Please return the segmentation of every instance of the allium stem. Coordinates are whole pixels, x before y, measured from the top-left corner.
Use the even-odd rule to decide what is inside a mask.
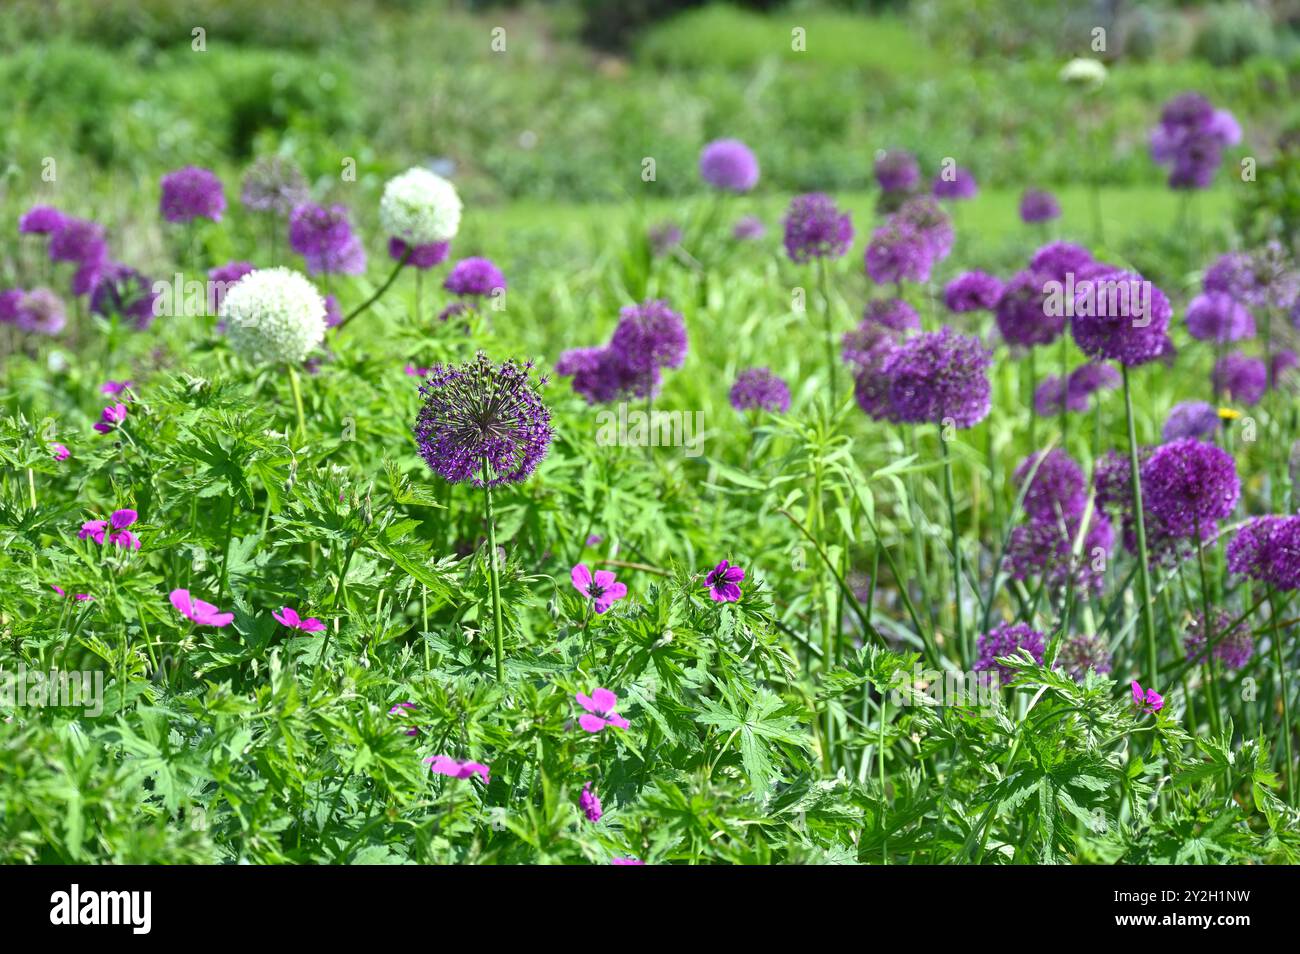
[[[503,683],[503,627],[501,606],[497,549],[492,493],[491,486],[484,486],[485,513],[488,541],[488,564],[492,604],[493,608],[495,672],[496,680]],[[485,460],[484,465],[485,481],[487,476],[487,464]]]
[[[1287,788],[1287,803],[1294,807],[1297,803],[1292,735],[1294,728],[1291,718],[1288,681],[1281,648],[1284,631],[1279,627],[1272,632],[1271,637],[1273,659],[1280,683],[1283,717],[1283,731],[1285,758],[1285,773]],[[1270,622],[1276,624],[1278,612],[1275,588],[1270,583],[1267,590],[1270,607]]]
[[[1147,654],[1147,674],[1153,686],[1157,681],[1158,662],[1146,538],[1144,513],[1138,461],[1136,434],[1128,366],[1121,364],[1121,370],[1125,405],[1129,451],[1130,469],[1139,564],[1139,581]]]
[[[340,331],[356,317],[368,309],[386,293],[410,258],[415,248],[409,245],[385,282],[366,300],[350,312],[344,318],[335,328],[336,333]]]
[[[823,307],[823,317],[825,329],[828,381],[831,413],[833,414],[837,406],[837,383],[835,353],[835,342],[833,330],[830,298],[827,275],[827,265],[824,259],[819,258],[817,262],[818,281]]]
[[[953,567],[954,610],[958,643],[960,650],[968,662],[972,657],[971,648],[967,644],[964,618],[961,602],[961,583],[963,572],[963,565],[958,526],[956,517],[955,498],[952,471],[952,462],[948,445],[941,428],[939,439],[943,455],[944,485],[950,525]]]
[[[289,382],[295,406],[297,425],[297,435],[300,441],[305,441],[305,418],[299,380],[297,370],[293,365],[288,365],[288,372]]]

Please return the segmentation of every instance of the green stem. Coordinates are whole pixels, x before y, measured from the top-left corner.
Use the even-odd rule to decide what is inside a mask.
[[[335,328],[336,333],[342,331],[353,319],[367,310],[385,294],[412,255],[414,248],[408,245],[406,250],[385,282],[367,299],[347,315]]]
[[[1283,634],[1280,628],[1271,633],[1272,652],[1274,663],[1280,682],[1283,717],[1283,733],[1285,752],[1285,773],[1287,788],[1287,803],[1294,807],[1297,803],[1292,736],[1294,728],[1291,719],[1288,680],[1281,649]],[[1276,618],[1277,608],[1274,589],[1270,583],[1269,588],[1270,616]]]
[[[823,304],[823,315],[825,330],[830,407],[832,416],[838,404],[837,399],[837,381],[835,357],[835,344],[832,320],[831,307],[826,270],[827,266],[823,260],[818,259],[817,270],[821,296]]]
[[[1129,448],[1130,468],[1139,562],[1139,581],[1147,654],[1147,672],[1151,687],[1155,685],[1158,675],[1158,661],[1149,569],[1143,504],[1129,373],[1127,366],[1121,365]]]
[[[291,390],[295,406],[297,425],[297,436],[300,441],[305,441],[305,418],[299,380],[297,370],[293,365],[288,365],[288,373]]]
[[[947,441],[941,427],[939,437],[943,457],[944,471],[944,485],[950,526],[953,564],[954,609],[958,644],[968,662],[971,657],[971,649],[968,645],[961,603],[961,582],[963,574],[963,565],[958,524],[956,517],[955,499],[952,472],[952,461]]]
[[[488,538],[488,563],[493,611],[494,635],[495,675],[498,682],[503,682],[504,673],[503,666],[504,655],[503,644],[503,629],[496,536],[491,485],[485,484],[484,490],[485,506],[485,514]],[[484,461],[484,480],[488,481],[488,465]]]

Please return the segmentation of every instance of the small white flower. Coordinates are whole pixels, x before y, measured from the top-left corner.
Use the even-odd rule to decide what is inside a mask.
[[[1090,90],[1097,90],[1105,83],[1108,74],[1105,64],[1099,60],[1083,57],[1071,59],[1061,70],[1059,76],[1062,81],[1068,85],[1078,86]]]
[[[380,202],[379,219],[387,235],[400,239],[411,247],[449,241],[457,235],[463,206],[453,184],[439,175],[422,168],[412,168],[390,180],[386,185]]]
[[[300,364],[324,338],[326,309],[324,300],[313,284],[301,274],[290,269],[280,267],[251,271],[227,290],[219,314],[227,322],[227,336],[232,349],[245,360],[255,364],[278,363]]]

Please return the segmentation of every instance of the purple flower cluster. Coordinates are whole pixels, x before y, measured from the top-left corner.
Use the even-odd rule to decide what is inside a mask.
[[[1091,396],[1097,391],[1116,387],[1120,382],[1120,374],[1107,364],[1087,363],[1074,370],[1063,382],[1059,376],[1049,375],[1035,391],[1034,400],[1035,413],[1044,417],[1057,416],[1063,409],[1068,412],[1083,412],[1089,410]]]
[[[55,293],[47,288],[36,288],[29,291],[11,289],[0,293],[0,324],[10,324],[22,331],[52,336],[62,331],[66,323],[66,310],[63,303]]]
[[[1188,661],[1204,662],[1207,655],[1207,640],[1213,646],[1212,655],[1230,669],[1237,670],[1244,668],[1254,654],[1254,643],[1250,627],[1241,619],[1234,628],[1232,615],[1223,609],[1213,609],[1211,613],[1211,622],[1207,627],[1204,613],[1199,613],[1189,622],[1183,638],[1183,645]]]
[[[621,308],[619,321],[607,347],[574,349],[564,353],[556,363],[556,372],[562,376],[572,377],[574,390],[585,397],[589,403],[604,403],[628,397],[649,397],[658,391],[662,369],[681,367],[687,353],[687,332],[682,316],[661,300],[649,300],[639,305]]]
[[[990,310],[995,308],[1003,293],[1003,283],[999,278],[982,271],[974,270],[963,273],[948,283],[944,290],[944,300],[947,308],[955,313]]]
[[[995,319],[1002,337],[1010,344],[1026,348],[1051,343],[1064,331],[1066,323],[1064,309],[1059,309],[1059,315],[1048,307],[1048,283],[1053,280],[1049,275],[1032,270],[1018,272],[1005,286],[995,306]]]
[[[857,328],[844,334],[842,340],[842,354],[844,361],[853,367],[855,383],[855,398],[860,408],[874,420],[894,420],[889,395],[889,380],[883,373],[884,365],[897,347],[898,341],[897,334],[886,326],[874,321],[863,320]]]
[[[879,155],[874,164],[874,174],[883,193],[907,193],[915,190],[921,180],[920,168],[915,155],[903,150],[888,150]]]
[[[407,266],[425,270],[435,267],[447,259],[450,249],[450,242],[435,242],[424,245],[410,246],[399,238],[391,237],[388,244],[389,259],[400,261],[410,250],[410,256],[406,261]]]
[[[161,180],[161,192],[160,209],[163,216],[168,222],[179,223],[189,222],[201,217],[220,222],[227,204],[220,179],[209,170],[193,166],[189,166],[164,175]]]
[[[1216,390],[1225,394],[1235,401],[1247,405],[1255,405],[1263,396],[1268,386],[1268,369],[1264,361],[1238,353],[1232,353],[1224,356],[1217,361],[1212,371],[1212,381]]]
[[[1165,540],[1208,540],[1217,532],[1217,522],[1230,516],[1240,494],[1240,485],[1233,458],[1219,447],[1190,438],[1186,438],[1157,447],[1142,467],[1140,475],[1144,506],[1154,530],[1153,537]]]
[[[1023,508],[1031,519],[1054,521],[1078,515],[1085,509],[1087,498],[1085,476],[1077,464],[1063,449],[1055,448],[1047,452],[1031,454],[1019,465],[1012,476],[1016,486],[1023,489]]]
[[[715,188],[727,192],[744,193],[753,189],[759,178],[759,164],[752,151],[741,141],[734,139],[720,139],[707,144],[700,153],[699,170],[702,179]]]
[[[1114,548],[1114,533],[1110,522],[1104,513],[1094,510],[1084,531],[1078,560],[1074,556],[1074,548],[1083,524],[1083,511],[1055,519],[1034,518],[1013,528],[1008,538],[1006,557],[1007,570],[1013,579],[1022,580],[1038,577],[1050,588],[1060,589],[1071,583],[1076,590],[1099,593],[1103,590],[1105,561],[1096,559],[1099,554],[1108,556]]]
[[[1204,96],[1196,93],[1185,93],[1168,102],[1162,111],[1159,124],[1150,133],[1151,156],[1158,164],[1170,167],[1168,186],[1176,190],[1204,189],[1209,187],[1221,163],[1223,150],[1241,142],[1241,130],[1232,114],[1226,110],[1216,110]]]
[[[919,335],[906,341],[893,350],[882,364],[881,373],[888,381],[888,393],[892,419],[904,423],[932,423],[942,425],[949,422],[960,429],[970,427],[982,420],[990,410],[990,387],[987,372],[992,356],[977,338],[961,336],[945,326],[940,331]]]
[[[523,482],[546,456],[552,437],[549,411],[530,378],[531,362],[521,365],[512,360],[496,365],[481,351],[474,359],[461,365],[436,365],[419,391],[424,399],[414,430],[420,454],[432,471],[452,483],[471,481],[478,487]]]
[[[1254,517],[1240,528],[1226,547],[1226,563],[1231,572],[1274,587],[1282,592],[1300,588],[1300,515]]]
[[[765,367],[747,369],[740,372],[730,391],[729,398],[732,405],[737,411],[762,410],[780,413],[788,411],[790,404],[790,393],[786,382]]]
[[[1064,282],[1069,274],[1074,274],[1077,278],[1091,265],[1095,264],[1093,257],[1087,249],[1069,242],[1057,241],[1048,244],[1037,250],[1030,260],[1030,271],[1040,274],[1057,281]]]
[[[1249,310],[1229,294],[1224,292],[1207,292],[1196,297],[1187,305],[1186,320],[1189,332],[1194,339],[1224,344],[1254,337],[1256,332],[1254,318]]]
[[[1045,650],[1045,640],[1043,634],[1022,623],[1007,624],[1003,623],[978,638],[978,658],[973,669],[977,671],[997,671],[1002,685],[1010,684],[1016,671],[996,661],[1000,658],[1018,655],[1018,651],[1024,649],[1037,663],[1042,664]]]
[[[462,297],[475,297],[492,295],[498,289],[504,289],[507,281],[500,269],[490,259],[479,257],[471,257],[458,261],[448,275],[444,283],[445,290]]]
[[[327,208],[308,203],[296,207],[292,212],[289,224],[290,244],[293,250],[305,258],[308,272],[313,275],[322,273],[363,274],[366,267],[366,254],[358,238],[353,234],[345,206],[337,205]]]
[[[863,322],[872,322],[896,331],[904,331],[920,327],[920,317],[912,306],[900,298],[874,298],[867,301],[862,318]]]
[[[1089,635],[1080,633],[1072,635],[1061,644],[1055,664],[1062,671],[1077,682],[1083,682],[1089,670],[1093,670],[1099,675],[1109,674],[1112,669],[1110,651],[1104,638],[1098,635]]]
[[[1061,214],[1061,209],[1053,193],[1038,189],[1027,189],[1022,195],[1019,207],[1019,213],[1023,222],[1027,224],[1034,224],[1053,220],[1059,218]]]
[[[254,212],[271,212],[282,217],[288,216],[297,206],[307,203],[310,199],[310,193],[301,171],[290,161],[280,156],[274,155],[257,160],[248,170],[241,183],[240,200],[245,207]]]
[[[151,281],[134,268],[117,263],[106,266],[99,276],[90,297],[90,308],[93,313],[106,317],[117,316],[129,320],[137,330],[145,330],[151,325],[155,317],[155,304],[158,296]]]
[[[1168,299],[1160,289],[1135,272],[1113,271],[1077,282],[1071,331],[1076,344],[1092,358],[1116,361],[1126,366],[1136,366],[1159,358],[1165,354],[1169,342],[1167,332],[1172,310]]]
[[[813,258],[840,258],[846,253],[854,238],[854,229],[849,214],[841,212],[829,196],[819,193],[798,195],[792,200],[784,220],[784,244],[788,257],[796,263],[804,263]]]
[[[66,222],[66,217],[57,209],[51,206],[43,205],[34,205],[19,218],[19,234],[26,234],[49,235],[61,228]]]
[[[955,167],[949,172],[945,171],[938,174],[932,182],[932,193],[936,198],[951,200],[967,200],[975,197],[978,192],[978,186],[974,175],[967,169],[960,167]]]
[[[1171,410],[1162,429],[1162,439],[1168,442],[1186,438],[1205,439],[1212,437],[1219,428],[1221,421],[1217,408],[1208,403],[1199,401],[1178,402]]]

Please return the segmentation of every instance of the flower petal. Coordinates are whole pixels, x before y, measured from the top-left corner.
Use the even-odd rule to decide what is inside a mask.
[[[571,580],[575,588],[585,596],[589,595],[591,580],[591,572],[585,563],[579,563],[572,568],[571,573]]]
[[[607,724],[605,720],[595,715],[584,713],[579,718],[579,724],[586,732],[594,734],[603,730]]]
[[[607,714],[613,711],[617,703],[617,695],[610,690],[602,687],[594,690],[592,694],[592,698],[596,706],[596,711],[602,714]]]

